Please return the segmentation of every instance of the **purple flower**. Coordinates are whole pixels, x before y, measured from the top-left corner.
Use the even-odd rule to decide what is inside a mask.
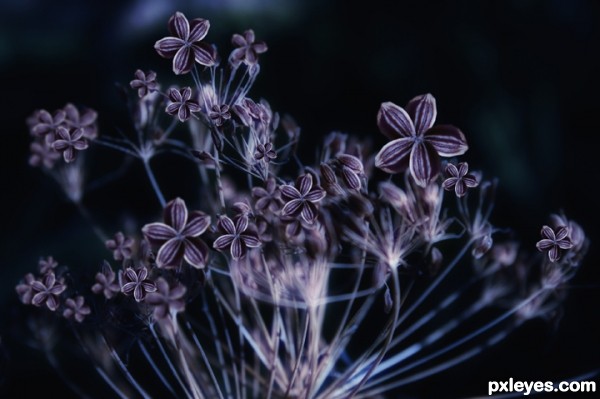
[[[173,88],[169,89],[167,94],[170,101],[171,101],[166,108],[166,112],[171,115],[176,115],[181,122],[188,120],[193,112],[199,112],[201,109],[197,101],[191,100],[192,94],[192,90],[188,86],[180,90]]]
[[[29,305],[32,303],[32,299],[35,294],[32,284],[35,280],[34,274],[28,273],[24,278],[22,282],[15,287],[15,289],[19,297],[20,301],[24,304]]]
[[[282,216],[288,216],[297,217],[299,214],[307,223],[312,224],[316,220],[318,212],[317,205],[325,196],[326,192],[318,186],[313,188],[313,179],[312,175],[307,173],[301,176],[296,180],[295,187],[291,185],[285,185],[281,186],[282,198],[287,201],[282,210]]]
[[[219,127],[223,125],[225,122],[231,118],[231,114],[229,110],[229,106],[225,104],[219,106],[216,104],[211,107],[211,111],[208,116],[213,120],[214,124]]]
[[[43,166],[48,169],[52,169],[59,158],[60,160],[60,153],[53,149],[51,145],[44,140],[40,141],[35,141],[31,143],[30,148],[31,154],[29,160],[29,164],[34,167],[38,167]]]
[[[252,190],[252,195],[256,200],[255,204],[255,208],[260,211],[264,211],[268,209],[273,212],[279,211],[280,206],[280,202],[281,194],[279,188],[278,188],[274,178],[269,178],[266,182],[266,188],[258,187],[254,187]]]
[[[120,286],[116,280],[116,275],[112,269],[109,263],[105,261],[102,267],[101,272],[97,273],[95,277],[96,282],[91,288],[92,292],[96,294],[103,293],[106,299],[110,299],[116,295],[121,290]]]
[[[255,35],[253,30],[246,30],[243,36],[239,34],[234,34],[232,38],[232,42],[237,48],[233,50],[230,56],[230,62],[235,67],[239,66],[242,62],[249,66],[255,65],[258,61],[258,55],[266,52],[268,48],[264,42],[255,42]]]
[[[148,278],[148,271],[144,266],[136,270],[130,267],[119,273],[119,280],[121,288],[121,292],[126,295],[129,296],[133,295],[136,302],[140,302],[144,300],[147,293],[155,292],[157,288],[154,282]]]
[[[406,105],[406,110],[390,102],[383,103],[378,113],[377,121],[380,131],[389,138],[393,140],[382,148],[376,156],[375,165],[384,171],[390,173],[399,173],[409,168],[411,174],[417,184],[422,187],[438,175],[440,167],[439,156],[448,157],[462,155],[467,151],[468,147],[463,133],[456,127],[449,125],[439,125],[433,126],[437,114],[435,98],[430,94],[416,96]]]
[[[76,150],[81,151],[88,148],[88,143],[83,136],[83,129],[77,129],[72,132],[63,127],[58,127],[56,132],[58,137],[52,144],[53,149],[57,151],[62,152],[65,162],[70,163],[76,159]]]
[[[181,283],[177,282],[175,286],[171,286],[162,276],[156,280],[156,291],[147,295],[145,302],[154,307],[153,315],[156,320],[165,319],[168,315],[184,310],[185,306],[184,296],[187,290]]]
[[[51,256],[49,256],[44,259],[45,258],[40,258],[38,265],[39,272],[43,275],[50,272],[53,272],[56,267],[58,266],[58,262]]]
[[[144,226],[142,231],[147,240],[155,245],[160,245],[156,260],[158,267],[178,267],[183,259],[195,268],[204,268],[208,257],[208,247],[199,237],[210,226],[210,216],[198,211],[188,212],[185,202],[178,198],[169,202],[164,209],[164,223],[152,223]]]
[[[82,296],[78,296],[74,298],[68,298],[65,302],[65,308],[63,312],[63,317],[69,319],[74,318],[77,322],[81,323],[91,312],[90,308],[85,304],[85,300]]]
[[[360,190],[362,184],[360,178],[364,173],[363,165],[361,161],[356,157],[351,155],[346,154],[342,154],[337,157],[337,159],[341,167],[341,174],[342,178],[348,187],[353,190]]]
[[[264,144],[258,144],[255,151],[254,158],[257,160],[265,159],[265,162],[269,162],[269,161],[277,158],[277,153],[273,150],[273,146],[271,142],[268,142]]]
[[[541,231],[542,240],[538,241],[536,245],[537,249],[542,252],[544,251],[548,251],[548,256],[551,263],[560,260],[562,250],[567,250],[573,247],[573,244],[569,236],[569,228],[564,226],[558,227],[555,232],[551,227],[544,225]]]
[[[185,74],[191,71],[194,65],[194,61],[205,66],[212,66],[215,62],[216,55],[212,46],[201,41],[206,35],[209,29],[210,25],[209,21],[204,19],[194,19],[190,21],[180,12],[176,12],[169,20],[168,26],[170,32],[173,36],[166,37],[157,41],[154,47],[161,57],[168,58],[173,58],[173,70],[176,75]]]
[[[148,71],[148,73],[144,73],[142,70],[138,69],[134,74],[135,78],[130,83],[130,87],[133,89],[137,89],[139,98],[145,97],[148,93],[155,92],[158,86],[156,80],[156,73],[152,71]]]
[[[40,137],[45,137],[46,135],[50,135],[49,141],[53,141],[57,130],[60,126],[64,126],[64,122],[66,117],[65,111],[61,110],[56,111],[53,116],[47,110],[41,110],[36,113],[37,119],[37,123],[34,124],[30,132],[35,136]]]
[[[229,217],[225,216],[221,217],[218,224],[220,228],[225,234],[221,236],[213,243],[213,247],[218,250],[222,251],[230,247],[231,256],[234,260],[238,260],[244,257],[247,251],[247,248],[252,248],[259,247],[261,244],[257,234],[253,230],[247,231],[249,224],[248,216],[244,215],[237,218],[235,224]]]
[[[457,196],[458,197],[462,197],[467,194],[467,189],[477,187],[479,183],[476,177],[472,174],[468,174],[468,164],[465,162],[460,162],[458,167],[451,163],[446,166],[446,174],[450,176],[450,177],[443,181],[443,186],[445,190],[450,191],[453,187]]]
[[[121,261],[125,259],[131,259],[132,255],[132,248],[134,244],[134,240],[130,237],[126,237],[122,232],[117,232],[114,237],[114,239],[107,240],[105,243],[106,249],[113,251],[113,258],[117,261]]]
[[[49,271],[41,280],[37,280],[30,282],[34,292],[36,292],[31,301],[32,304],[39,307],[45,304],[49,310],[54,311],[59,307],[59,295],[67,289],[66,285],[56,281],[55,273]]]
[[[69,103],[64,108],[66,115],[65,121],[70,128],[75,130],[81,130],[85,138],[92,140],[97,137],[97,125],[96,127],[97,112],[91,109],[87,109],[81,115],[77,108],[73,104]]]

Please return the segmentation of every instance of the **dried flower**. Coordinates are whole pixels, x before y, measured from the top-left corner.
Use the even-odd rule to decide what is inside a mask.
[[[133,296],[136,302],[140,302],[144,300],[147,293],[155,292],[157,288],[154,282],[148,278],[148,271],[145,267],[141,267],[136,270],[130,267],[119,273],[119,281],[122,293],[128,296],[134,295]]]
[[[464,135],[458,128],[448,125],[439,125],[433,126],[437,114],[435,98],[430,94],[414,97],[408,104],[406,110],[390,102],[382,103],[377,118],[379,128],[382,133],[393,140],[382,148],[376,156],[375,165],[379,168],[389,173],[396,173],[403,172],[408,167],[413,178],[419,186],[424,187],[439,174],[440,161],[438,156],[448,157],[462,155],[467,151],[468,147]]]
[[[189,22],[183,13],[177,11],[169,20],[168,26],[170,32],[173,36],[166,37],[157,41],[154,47],[159,54],[165,58],[173,58],[173,72],[178,75],[190,72],[194,65],[194,61],[205,66],[211,66],[215,64],[216,55],[212,46],[201,41],[206,35],[210,27],[209,21],[204,19],[194,19]]]
[[[220,251],[230,248],[231,257],[235,260],[239,260],[245,256],[248,248],[252,248],[259,247],[261,244],[257,234],[252,229],[248,231],[249,225],[248,217],[244,215],[240,217],[234,223],[228,216],[222,216],[218,222],[220,229],[226,233],[215,240],[213,247]]]
[[[271,142],[268,142],[264,144],[259,144],[256,146],[256,150],[254,154],[254,159],[259,160],[264,159],[266,163],[267,162],[277,158],[277,153],[273,150],[273,146]]]
[[[73,131],[70,131],[62,126],[57,128],[56,132],[57,138],[52,144],[53,149],[57,151],[62,152],[65,162],[70,163],[76,159],[76,150],[81,151],[88,148],[88,142],[83,136],[83,129],[77,129]]]
[[[85,304],[85,300],[82,296],[78,296],[74,298],[68,298],[65,302],[65,308],[63,312],[63,317],[69,319],[74,318],[77,322],[82,323],[85,317],[91,313],[91,309]]]
[[[151,93],[157,90],[158,85],[156,81],[156,73],[152,71],[148,71],[148,73],[144,73],[142,70],[138,69],[134,74],[135,78],[130,83],[130,88],[138,90],[138,96],[141,98],[145,96],[149,93]]]
[[[37,280],[30,282],[34,292],[36,292],[31,301],[32,304],[39,307],[45,304],[49,310],[54,311],[59,307],[59,295],[68,287],[60,282],[56,281],[56,275],[52,272],[48,272],[41,280]]]
[[[154,307],[153,314],[154,318],[158,320],[165,319],[168,315],[183,311],[185,308],[185,302],[184,297],[187,290],[185,286],[178,282],[174,286],[170,286],[168,282],[162,276],[156,280],[156,291],[148,294],[146,298],[145,302]]]
[[[192,95],[192,91],[190,87],[185,87],[180,90],[173,88],[169,89],[167,95],[170,101],[166,108],[166,112],[171,115],[176,115],[181,122],[188,120],[192,115],[192,113],[199,112],[200,108],[199,103],[191,99]]]
[[[44,259],[45,258],[40,258],[39,262],[38,263],[38,267],[39,273],[43,275],[54,271],[54,269],[58,266],[58,262],[51,256],[49,256]]]
[[[110,299],[116,295],[121,289],[116,277],[117,277],[115,273],[112,269],[109,263],[105,261],[100,272],[96,274],[95,279],[96,283],[91,287],[92,292],[96,294],[102,293],[106,299]]]
[[[299,215],[308,223],[312,224],[317,219],[318,211],[316,204],[322,200],[326,196],[326,192],[318,186],[313,187],[313,179],[312,175],[307,173],[299,177],[296,181],[295,187],[291,185],[283,185],[280,189],[282,194],[282,198],[287,201],[282,210],[282,215],[295,217]]]
[[[132,255],[132,248],[135,242],[132,237],[127,237],[121,232],[117,232],[114,237],[114,239],[107,240],[105,243],[106,249],[113,251],[113,258],[117,261],[121,261],[125,259],[131,259]]]
[[[551,262],[556,262],[560,259],[562,250],[567,250],[573,247],[573,244],[569,236],[569,231],[568,227],[562,226],[557,228],[555,232],[551,227],[544,225],[541,231],[542,240],[538,241],[536,245],[537,249],[542,252],[548,251],[548,257]]]
[[[243,36],[239,34],[234,34],[232,38],[232,42],[237,48],[233,50],[230,56],[230,61],[233,66],[236,67],[242,62],[249,66],[255,65],[258,61],[258,55],[266,52],[268,48],[264,42],[255,42],[255,36],[254,31],[250,29],[245,31]]]
[[[451,163],[446,166],[446,174],[450,176],[450,177],[443,181],[443,186],[445,190],[450,191],[453,187],[457,196],[458,197],[462,197],[467,193],[467,189],[477,187],[479,183],[476,177],[472,174],[468,174],[468,163],[464,162],[460,162],[458,167]]]
[[[210,224],[210,217],[199,211],[194,211],[188,214],[187,206],[181,198],[176,198],[168,203],[164,210],[164,223],[152,223],[144,226],[142,231],[147,240],[156,245],[160,245],[156,260],[158,267],[178,267],[183,259],[195,268],[204,268],[208,257],[208,246],[198,237],[204,233]]]

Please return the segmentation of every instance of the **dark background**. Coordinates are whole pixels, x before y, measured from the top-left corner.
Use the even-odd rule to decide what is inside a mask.
[[[451,397],[486,394],[487,380],[516,379],[560,380],[586,373],[600,366],[599,281],[597,210],[598,167],[600,39],[600,3],[591,0],[507,1],[384,1],[350,2],[339,0],[303,1],[252,0],[170,1],[166,0],[107,2],[16,0],[0,2],[0,49],[1,125],[2,239],[0,243],[0,333],[3,354],[0,375],[0,397],[14,397],[16,388],[22,389],[20,397],[33,397],[41,385],[53,397],[70,394],[39,354],[28,349],[19,335],[19,306],[13,287],[25,273],[34,269],[40,255],[54,254],[57,259],[94,269],[102,255],[90,229],[82,228],[81,218],[62,197],[55,184],[27,165],[29,139],[24,121],[38,107],[53,110],[70,101],[99,110],[100,134],[114,134],[116,127],[126,125],[123,105],[115,91],[115,82],[127,84],[136,68],[156,70],[164,83],[175,82],[169,71],[170,62],[159,58],[153,49],[154,42],[166,34],[166,20],[176,10],[210,19],[212,26],[207,40],[229,49],[230,34],[252,28],[269,46],[269,52],[261,57],[262,73],[250,95],[267,98],[274,109],[292,114],[303,129],[307,156],[312,155],[312,145],[332,129],[372,137],[377,149],[385,142],[374,121],[380,102],[390,100],[402,106],[416,94],[431,92],[438,101],[438,121],[462,127],[472,149],[464,156],[471,166],[501,180],[495,224],[513,227],[522,240],[532,248],[549,213],[563,210],[582,225],[592,241],[591,250],[575,280],[558,330],[540,322],[531,322],[500,345],[471,361],[404,391],[418,397]],[[145,180],[132,189],[118,180],[111,190],[99,190],[85,200],[103,227],[117,229],[126,217],[121,208],[139,205],[142,211],[157,206]],[[167,196],[183,195],[178,184],[167,184]],[[114,158],[101,158],[101,150],[95,159],[100,169],[111,164]]]

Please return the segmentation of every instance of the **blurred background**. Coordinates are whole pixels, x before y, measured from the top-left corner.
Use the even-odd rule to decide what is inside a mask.
[[[54,397],[71,395],[40,354],[28,348],[18,325],[19,305],[13,287],[25,273],[36,268],[38,257],[51,254],[70,265],[95,270],[104,253],[71,205],[65,201],[55,183],[27,165],[29,140],[24,120],[37,108],[53,110],[72,102],[99,110],[100,134],[114,134],[119,127],[127,126],[125,110],[114,83],[127,85],[137,68],[157,70],[161,84],[175,82],[168,60],[161,59],[153,49],[154,42],[167,34],[166,21],[178,9],[190,18],[203,17],[212,21],[208,41],[228,50],[231,35],[253,27],[258,39],[267,41],[269,52],[261,56],[261,73],[250,95],[255,99],[265,97],[276,111],[292,114],[301,127],[308,160],[313,154],[314,144],[333,129],[372,138],[377,149],[386,142],[374,123],[379,104],[388,100],[403,105],[415,95],[430,92],[438,99],[438,122],[458,125],[465,133],[471,147],[465,158],[473,168],[500,179],[495,225],[512,227],[521,239],[533,248],[548,214],[562,210],[583,226],[593,242],[589,254],[575,280],[561,322],[556,329],[542,322],[529,323],[503,343],[466,364],[402,391],[409,397],[454,397],[485,394],[488,380],[520,379],[559,380],[583,374],[600,366],[600,328],[597,324],[600,294],[598,207],[598,150],[600,130],[600,3],[590,0],[420,1],[264,0],[147,0],[108,2],[70,0],[3,0],[0,4],[0,108],[2,127],[1,163],[2,201],[2,238],[0,242],[0,397],[35,397],[40,386]],[[103,226],[116,231],[126,218],[122,204],[153,210],[156,206],[149,186],[143,179],[133,188],[118,179],[110,190],[100,191],[85,200]],[[168,196],[184,195],[175,183],[167,187]],[[109,165],[112,159],[96,157],[98,164]]]

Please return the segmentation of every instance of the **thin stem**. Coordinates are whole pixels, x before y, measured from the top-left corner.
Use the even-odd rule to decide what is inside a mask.
[[[152,170],[149,163],[151,161],[148,159],[144,159],[143,162],[146,173],[149,179],[153,189],[162,208],[164,208],[166,204],[165,198],[164,197],[162,193]]]

